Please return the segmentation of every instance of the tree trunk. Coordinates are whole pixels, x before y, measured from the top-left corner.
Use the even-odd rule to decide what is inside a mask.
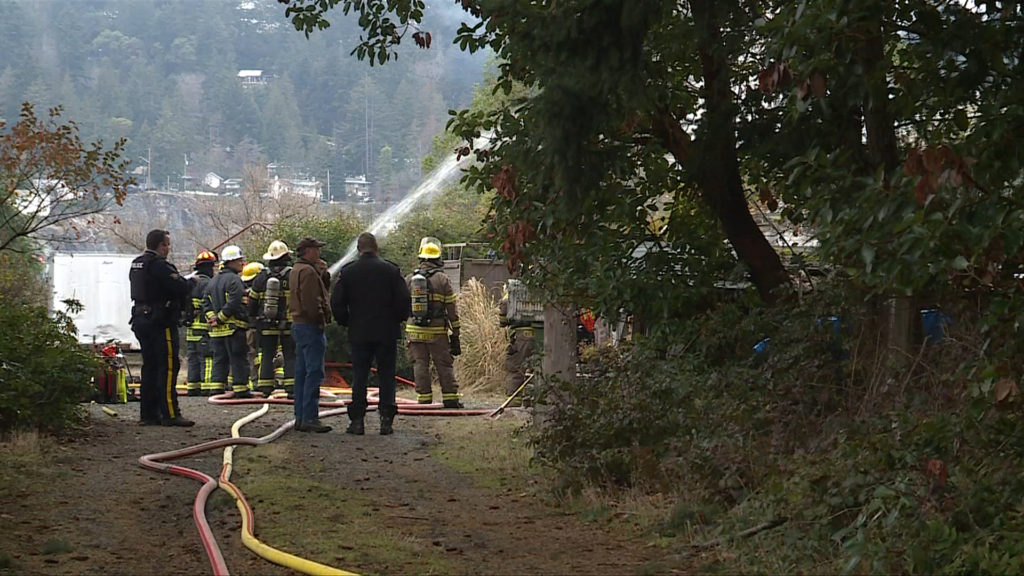
[[[895,124],[889,102],[888,73],[892,65],[885,53],[883,39],[882,5],[867,12],[871,16],[864,26],[857,52],[864,74],[867,88],[862,104],[864,119],[868,165],[868,174],[874,174],[882,167],[886,178],[894,171],[900,169],[900,164]],[[904,297],[897,297],[886,307],[888,346],[898,360],[913,356],[912,326],[915,319],[913,299]]]
[[[779,257],[751,215],[743,189],[737,153],[735,118],[737,111],[732,95],[729,59],[723,40],[717,10],[720,4],[714,0],[695,0],[690,3],[698,32],[698,47],[704,83],[704,94],[707,110],[707,115],[699,146],[694,146],[689,164],[697,178],[703,197],[719,220],[740,261],[748,266],[751,278],[764,301],[771,303],[783,296],[777,288],[789,284],[790,278]]]
[[[543,356],[541,362],[541,385],[545,393],[544,404],[536,406],[534,412],[534,422],[536,426],[543,426],[552,411],[568,400],[553,392],[550,385],[553,379],[569,380],[576,377],[577,350],[576,343],[576,319],[571,307],[560,307],[549,303],[545,308],[543,336]]]

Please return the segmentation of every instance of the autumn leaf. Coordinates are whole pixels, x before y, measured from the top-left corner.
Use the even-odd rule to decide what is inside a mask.
[[[1011,401],[1018,395],[1019,391],[1018,387],[1013,378],[1005,377],[997,381],[994,387],[996,402]]]
[[[930,478],[932,486],[939,487],[943,487],[946,485],[948,476],[948,469],[946,464],[944,461],[937,459],[927,459],[925,462],[925,474]]]

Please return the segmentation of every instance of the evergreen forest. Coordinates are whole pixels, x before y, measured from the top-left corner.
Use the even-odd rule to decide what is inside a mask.
[[[273,164],[282,178],[337,179],[366,175],[374,194],[388,199],[420,178],[420,159],[429,152],[433,136],[443,129],[449,109],[465,106],[482,75],[484,56],[461,52],[452,42],[457,24],[468,16],[454,6],[440,5],[425,17],[435,39],[428,51],[407,43],[391,66],[370,68],[350,55],[360,38],[356,18],[340,18],[328,29],[307,38],[282,17],[285,8],[273,0],[244,0],[224,2],[103,0],[47,1],[0,0],[0,120],[15,123],[22,102],[31,101],[42,115],[51,106],[63,106],[63,117],[75,121],[84,141],[127,139],[125,156],[141,189],[147,186],[146,164],[152,164],[147,187],[162,189],[195,188],[209,171],[225,178],[243,178],[247,171]],[[240,71],[261,71],[261,75],[247,84]]]

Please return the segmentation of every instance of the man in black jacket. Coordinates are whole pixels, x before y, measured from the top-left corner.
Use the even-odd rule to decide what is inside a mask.
[[[147,233],[145,252],[132,261],[129,276],[132,300],[131,321],[132,329],[141,347],[143,361],[141,383],[140,425],[191,426],[195,423],[182,417],[179,408],[176,389],[177,378],[180,369],[178,324],[183,302],[194,284],[181,276],[175,266],[166,260],[170,250],[170,235],[168,231],[157,229]]]
[[[395,376],[397,343],[401,325],[411,314],[410,294],[399,267],[395,263],[379,258],[377,241],[373,234],[364,231],[357,239],[358,259],[342,268],[330,302],[337,323],[347,327],[352,353],[353,375],[353,401],[348,407],[350,424],[346,432],[359,435],[364,433],[364,417],[367,405],[367,384],[371,363],[376,357],[379,388],[380,435],[393,434],[393,419],[397,413]]]

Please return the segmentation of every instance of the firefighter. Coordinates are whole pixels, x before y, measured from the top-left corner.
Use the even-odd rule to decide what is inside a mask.
[[[504,327],[508,327],[508,343],[505,362],[506,378],[506,393],[509,397],[516,392],[526,379],[526,364],[535,351],[534,328],[530,322],[517,318],[510,319],[508,315],[509,291],[505,288],[499,304],[499,324]],[[523,395],[521,394],[509,402],[508,406],[523,406]]]
[[[208,395],[211,390],[212,362],[212,351],[209,340],[209,327],[202,312],[203,293],[214,274],[214,270],[217,260],[217,254],[203,249],[197,256],[193,268],[196,282],[191,292],[186,317],[187,364],[188,368],[187,381],[188,396]]]
[[[180,367],[178,326],[182,304],[191,292],[192,282],[180,276],[175,266],[166,260],[170,250],[170,234],[165,230],[155,229],[146,234],[146,252],[132,261],[129,276],[132,300],[131,321],[132,329],[141,346],[143,360],[141,386],[140,425],[191,426],[195,423],[181,416],[177,400],[176,381]]]
[[[430,366],[432,359],[441,384],[444,408],[462,408],[453,367],[453,357],[461,354],[460,325],[454,290],[448,277],[444,272],[441,257],[441,242],[435,237],[423,237],[418,254],[419,264],[416,270],[405,278],[411,295],[412,315],[406,326],[406,346],[414,365],[414,376],[418,402],[422,404],[433,403]]]
[[[255,389],[255,383],[262,361],[259,344],[259,331],[254,322],[250,321],[249,327],[246,332],[247,354],[249,361],[249,377],[248,390]],[[251,320],[255,317],[247,312],[251,307],[253,283],[255,279],[265,268],[261,262],[250,262],[244,266],[240,275],[245,291],[243,300],[248,316]]]
[[[222,389],[226,386],[230,374],[234,398],[250,398],[252,393],[248,390],[249,369],[246,333],[248,327],[247,310],[243,301],[245,289],[239,274],[246,262],[239,247],[232,245],[225,248],[222,254],[223,269],[208,285],[204,295],[204,314],[210,327],[211,346],[214,352],[212,380],[215,387]]]
[[[255,389],[268,398],[276,386],[276,379],[280,374],[281,386],[286,392],[288,398],[294,398],[295,346],[291,336],[291,316],[289,312],[289,278],[292,268],[292,258],[290,249],[283,241],[273,240],[262,258],[269,263],[255,279],[250,294],[249,317],[255,319],[259,331],[258,344],[262,358],[272,360],[261,363]],[[281,373],[277,371],[274,360],[279,352],[282,356]]]

